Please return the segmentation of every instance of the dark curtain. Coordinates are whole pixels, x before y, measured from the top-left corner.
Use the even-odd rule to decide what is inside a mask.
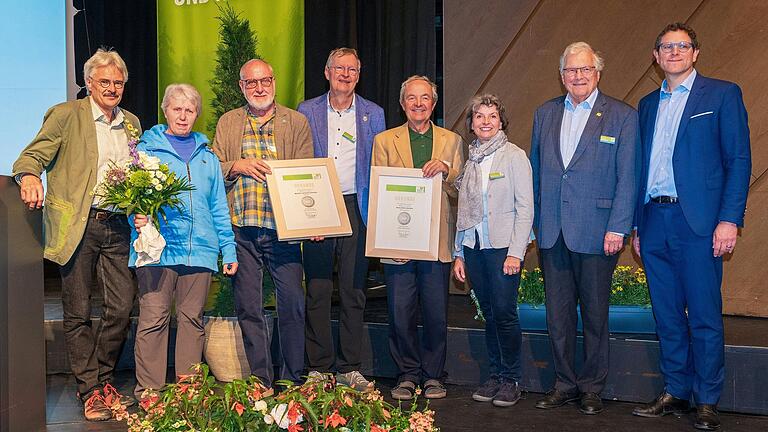
[[[399,104],[399,93],[401,82],[411,75],[425,75],[436,81],[436,45],[435,26],[436,0],[305,0],[305,7],[305,98],[312,98],[329,90],[323,71],[328,54],[334,48],[346,46],[358,49],[362,64],[362,73],[356,90],[362,96],[375,102],[384,108],[388,128],[404,123],[405,119]]]
[[[85,61],[100,47],[114,48],[126,62],[130,79],[126,85],[121,105],[138,116],[145,130],[157,123],[158,96],[157,81],[157,43],[156,0],[109,1],[93,0],[74,0],[75,8],[81,10],[74,18],[75,70],[78,85],[82,87],[79,98],[86,96],[82,72]]]

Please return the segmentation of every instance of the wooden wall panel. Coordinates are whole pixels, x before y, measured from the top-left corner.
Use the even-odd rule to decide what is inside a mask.
[[[698,33],[702,48],[696,68],[704,75],[736,82],[741,86],[749,115],[752,145],[753,169],[746,224],[735,253],[726,261],[723,290],[724,311],[730,314],[768,317],[768,296],[764,281],[768,281],[768,266],[761,263],[768,254],[768,186],[768,88],[764,78],[768,69],[768,2],[761,0],[681,0],[673,4],[659,0],[608,2],[600,0],[515,0],[488,0],[481,3],[446,0],[444,4],[444,38],[445,116],[446,126],[471,139],[463,124],[465,105],[474,94],[485,92],[497,93],[507,106],[510,123],[507,133],[511,141],[529,151],[533,111],[543,102],[564,92],[557,69],[559,56],[567,44],[580,40],[588,42],[605,57],[606,63],[600,82],[600,90],[635,106],[641,97],[659,87],[664,76],[653,62],[652,49],[656,35],[668,22],[681,21],[690,23]],[[624,250],[619,263],[637,265],[638,261],[629,250]],[[535,250],[529,250],[526,267],[538,264]]]

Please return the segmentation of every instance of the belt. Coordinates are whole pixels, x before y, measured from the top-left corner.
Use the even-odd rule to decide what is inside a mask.
[[[118,213],[99,209],[91,208],[89,212],[89,217],[97,220],[98,221],[104,221],[111,218],[113,216],[118,215]]]
[[[664,204],[676,204],[680,201],[678,197],[668,196],[656,196],[658,197],[654,197],[650,198],[650,201],[657,203]]]

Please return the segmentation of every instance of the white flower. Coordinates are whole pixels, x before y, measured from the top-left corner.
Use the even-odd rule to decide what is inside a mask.
[[[154,189],[158,191],[161,191],[163,188],[161,184],[158,184],[154,186]]]
[[[153,156],[148,156],[145,152],[138,152],[140,161],[145,170],[158,170],[160,165],[160,158]]]
[[[288,408],[287,404],[279,404],[272,409],[269,414],[264,415],[264,422],[267,424],[271,424],[276,423],[279,427],[283,429],[287,429],[290,423],[290,422],[287,416],[287,412]]]
[[[266,402],[263,400],[259,400],[254,403],[254,409],[263,413],[265,413],[268,407]]]
[[[152,178],[151,183],[152,181],[152,184],[156,186],[160,184],[160,180],[157,178]]]

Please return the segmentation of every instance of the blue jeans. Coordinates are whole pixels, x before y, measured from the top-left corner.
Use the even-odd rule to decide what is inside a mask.
[[[303,274],[300,245],[279,241],[275,230],[258,227],[235,227],[233,229],[235,236],[239,268],[233,279],[233,290],[235,307],[243,337],[244,346],[251,370],[251,375],[258,377],[264,385],[271,387],[274,376],[266,317],[263,308],[263,270],[265,266],[274,280],[278,316],[277,320],[282,361],[279,378],[299,383],[304,367],[305,294],[302,285]]]
[[[503,274],[503,264],[506,258],[507,249],[472,249],[464,247],[466,273],[477,298],[486,321],[485,335],[491,376],[502,380],[519,382],[521,378],[521,367],[520,363],[522,337],[517,308],[518,289],[520,281],[520,274],[508,275]]]

